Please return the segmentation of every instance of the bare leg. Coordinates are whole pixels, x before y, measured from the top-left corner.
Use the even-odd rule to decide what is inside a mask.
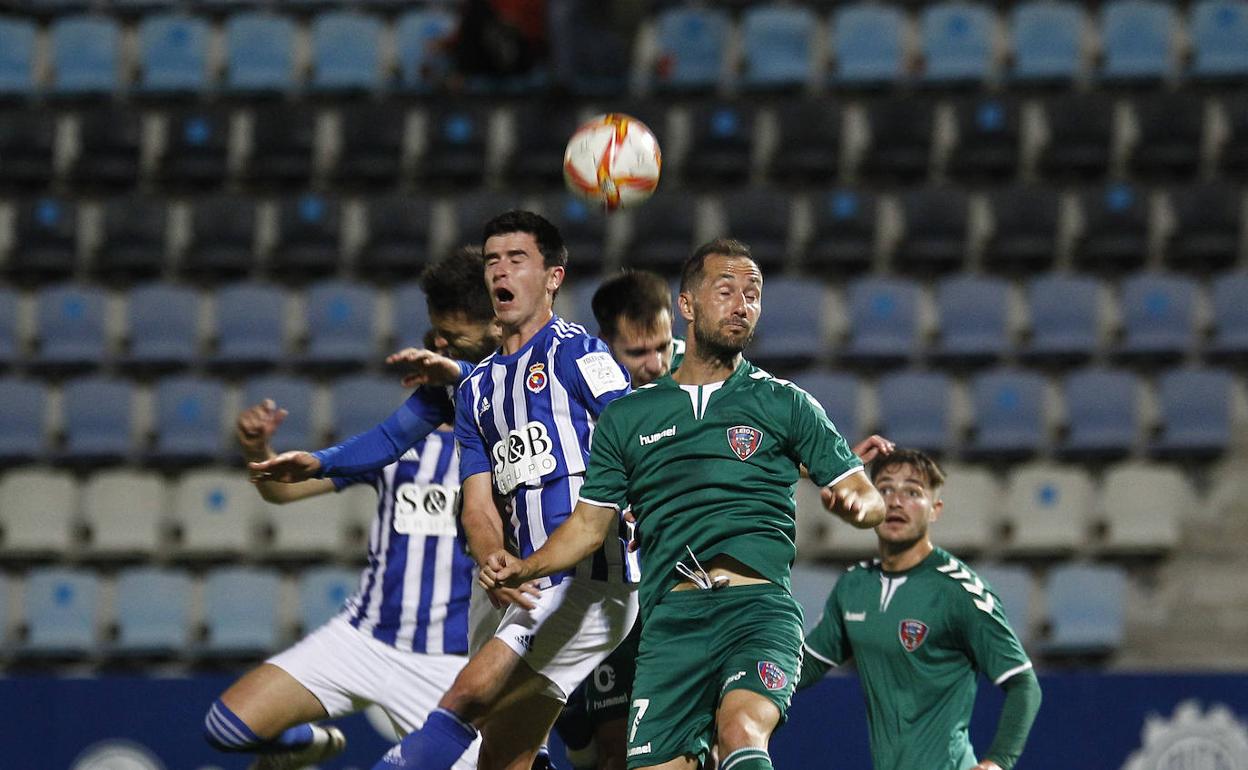
[[[290,727],[327,718],[328,714],[318,699],[289,673],[274,665],[265,662],[238,679],[222,694],[221,699],[256,735],[267,740],[275,737]]]

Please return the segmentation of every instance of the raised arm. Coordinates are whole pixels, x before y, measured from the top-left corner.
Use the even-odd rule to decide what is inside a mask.
[[[279,409],[273,400],[267,399],[261,403],[244,410],[238,416],[235,426],[236,439],[246,459],[250,462],[264,461],[275,456],[270,444],[270,439],[288,413],[286,409]],[[287,503],[334,491],[334,482],[324,479],[311,479],[291,484],[281,483],[265,478],[253,478],[257,490],[266,501],[277,504]]]
[[[865,529],[872,529],[883,521],[886,509],[883,499],[864,472],[856,471],[823,488],[821,492],[821,498],[825,508],[856,528]]]

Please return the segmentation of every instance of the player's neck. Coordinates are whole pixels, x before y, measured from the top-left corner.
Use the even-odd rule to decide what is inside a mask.
[[[934,548],[929,538],[925,537],[911,544],[892,544],[881,541],[879,547],[882,568],[888,572],[904,572],[918,565],[931,554]]]
[[[531,317],[515,325],[502,324],[502,333],[501,348],[504,355],[510,355],[516,353],[526,344],[543,328],[548,324],[553,316],[553,312],[550,307],[546,307],[536,313]]]
[[[704,352],[697,347],[695,338],[691,335],[687,343],[685,356],[680,366],[672,375],[673,379],[681,385],[705,385],[724,381],[729,378],[741,363],[742,357],[739,352],[729,355],[723,355],[710,351]]]

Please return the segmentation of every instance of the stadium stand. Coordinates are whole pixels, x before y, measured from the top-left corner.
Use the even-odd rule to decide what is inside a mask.
[[[151,566],[126,568],[118,574],[116,582],[114,637],[108,647],[110,658],[157,658],[176,657],[184,652],[191,640],[191,601],[193,581],[189,574],[177,570]]]

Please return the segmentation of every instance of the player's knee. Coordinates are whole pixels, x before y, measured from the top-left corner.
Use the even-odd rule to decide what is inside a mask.
[[[483,694],[482,689],[471,677],[464,677],[460,676],[447,691],[439,703],[439,707],[450,711],[465,721],[472,722],[483,716],[490,704]]]
[[[722,715],[717,724],[718,742],[722,751],[754,746],[763,747],[767,745],[771,730],[751,713],[745,710],[741,710]]]
[[[209,745],[221,751],[248,751],[264,742],[221,700],[217,699],[210,707],[205,717],[204,726],[204,736]]]

